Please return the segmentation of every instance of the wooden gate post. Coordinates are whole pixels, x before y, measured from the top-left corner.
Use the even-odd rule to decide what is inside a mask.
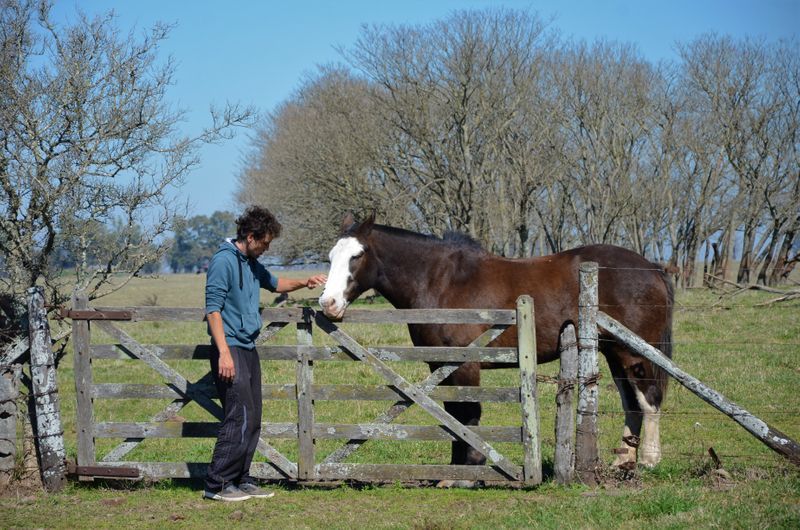
[[[315,467],[315,451],[313,435],[314,417],[314,412],[312,391],[313,379],[313,363],[304,349],[313,345],[311,317],[311,308],[303,308],[303,322],[297,323],[297,339],[298,347],[296,373],[296,386],[298,414],[298,480],[308,480],[316,478]]]
[[[539,417],[536,372],[537,358],[533,299],[527,295],[522,295],[517,300],[517,323],[520,375],[520,393],[522,409],[523,425],[522,431],[524,454],[523,479],[526,485],[539,485],[542,481],[541,456],[539,428]]]
[[[598,433],[597,422],[598,400],[598,361],[597,357],[598,343],[597,315],[598,309],[598,264],[593,262],[585,262],[580,265],[579,274],[580,289],[579,294],[578,329],[579,360],[578,373],[579,390],[578,397],[576,447],[576,470],[582,482],[588,484],[596,483],[595,471],[598,463]]]
[[[571,483],[574,477],[575,465],[575,413],[574,398],[578,367],[578,350],[574,325],[569,324],[562,332],[560,336],[560,369],[556,400],[557,410],[556,414],[554,468],[555,481],[560,484],[566,484]]]
[[[90,340],[90,325],[88,320],[76,319],[72,321],[72,333],[74,353],[74,373],[76,389],[76,412],[78,445],[77,450],[77,466],[90,466],[96,463],[94,434],[93,429],[93,401],[90,393],[92,382]],[[88,297],[84,291],[75,291],[72,297],[72,305],[75,310],[88,310]]]
[[[33,287],[27,290],[28,296],[29,328],[32,389],[35,406],[37,433],[42,481],[46,490],[52,492],[62,490],[66,480],[66,458],[58,397],[55,363],[52,352],[51,335],[44,302],[44,289],[40,287]]]

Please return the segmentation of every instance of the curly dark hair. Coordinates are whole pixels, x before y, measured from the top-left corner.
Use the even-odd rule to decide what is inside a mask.
[[[269,234],[274,238],[278,238],[281,232],[282,226],[271,212],[265,208],[253,205],[248,207],[242,215],[236,219],[237,231],[237,240],[242,241],[246,239],[249,234],[253,234],[254,238],[259,239],[263,239]]]

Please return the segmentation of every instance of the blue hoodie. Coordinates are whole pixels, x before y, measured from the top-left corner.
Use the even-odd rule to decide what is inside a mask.
[[[205,297],[206,314],[217,311],[221,313],[227,345],[251,349],[255,347],[255,341],[262,327],[259,305],[260,295],[259,287],[275,292],[277,288],[277,277],[273,276],[264,266],[255,259],[250,259],[237,248],[232,239],[226,239],[212,258],[207,271]],[[210,326],[208,332],[211,336]]]

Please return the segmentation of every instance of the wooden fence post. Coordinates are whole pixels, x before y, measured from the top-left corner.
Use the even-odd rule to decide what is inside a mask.
[[[0,368],[0,490],[6,486],[10,480],[13,471],[16,466],[18,414],[19,382],[21,370],[21,365]]]
[[[578,350],[574,325],[568,325],[562,332],[560,338],[560,369],[556,400],[557,410],[556,414],[554,468],[555,481],[560,484],[567,484],[573,481],[575,468],[575,409],[574,402],[575,384],[577,380],[578,362]]]
[[[297,322],[297,338],[298,348],[296,372],[296,384],[298,415],[298,479],[307,480],[315,478],[315,451],[313,435],[314,417],[314,409],[312,396],[313,374],[313,364],[304,348],[313,345],[312,329],[310,308],[303,308],[303,322]]]
[[[542,481],[541,456],[539,429],[539,417],[536,372],[537,361],[534,310],[534,301],[529,295],[522,295],[517,300],[517,323],[520,375],[520,385],[523,425],[522,431],[524,454],[523,479],[526,485],[539,485]]]
[[[28,288],[28,304],[32,390],[34,397],[38,443],[42,481],[46,490],[52,492],[62,490],[66,480],[66,458],[58,397],[55,363],[52,352],[51,335],[44,302],[44,289],[40,287]]]
[[[582,482],[588,484],[596,483],[595,473],[598,462],[598,433],[597,422],[598,400],[598,361],[597,357],[598,343],[597,313],[598,309],[598,264],[593,262],[585,262],[580,265],[579,274],[580,289],[579,293],[578,332],[579,357],[578,376],[579,389],[578,396],[576,447],[576,470]]]
[[[92,381],[89,320],[78,320],[72,322],[73,332],[72,336],[74,353],[74,371],[77,407],[76,412],[78,445],[77,450],[77,466],[90,466],[96,464],[93,424],[93,400],[90,393]],[[88,310],[88,297],[84,291],[75,291],[72,297],[72,305],[75,310]]]

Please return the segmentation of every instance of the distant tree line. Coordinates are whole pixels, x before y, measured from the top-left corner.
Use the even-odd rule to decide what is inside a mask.
[[[217,211],[210,216],[200,215],[184,219],[177,224],[168,257],[169,265],[172,271],[177,273],[198,272],[205,271],[211,258],[225,238],[236,236],[235,216],[231,212]]]
[[[679,61],[652,64],[629,45],[603,41],[590,44],[561,39],[537,16],[520,10],[461,11],[429,25],[365,27],[353,47],[341,50],[343,64],[324,67],[306,79],[294,95],[267,116],[240,176],[238,196],[241,202],[260,202],[275,210],[287,229],[282,252],[298,254],[310,248],[324,255],[335,237],[343,211],[377,211],[380,221],[434,234],[459,229],[480,240],[490,251],[514,258],[549,253],[588,243],[615,243],[674,266],[686,287],[696,282],[696,258],[704,257],[710,275],[732,277],[741,282],[775,283],[797,263],[800,246],[800,55],[797,41],[773,42],[708,34],[677,46]]]

